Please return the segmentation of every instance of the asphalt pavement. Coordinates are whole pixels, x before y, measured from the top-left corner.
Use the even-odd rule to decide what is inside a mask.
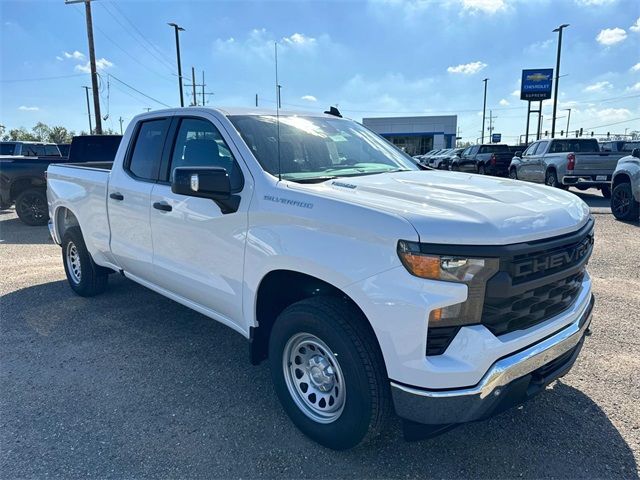
[[[46,227],[25,227],[11,210],[0,212],[0,478],[33,478],[317,478],[640,478],[640,227],[616,221],[607,213],[596,214],[596,243],[590,266],[596,299],[592,331],[572,372],[527,404],[486,421],[464,425],[431,440],[404,442],[397,420],[379,440],[347,452],[335,452],[321,447],[304,437],[285,416],[272,389],[267,365],[250,366],[246,339],[223,326],[119,276],[111,275],[109,291],[90,300],[74,295],[65,281],[60,249],[50,241]],[[597,205],[599,195],[587,192],[580,195]]]

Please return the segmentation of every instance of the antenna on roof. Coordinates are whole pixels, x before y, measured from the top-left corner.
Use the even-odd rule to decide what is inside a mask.
[[[338,117],[342,118],[342,116],[337,107],[331,106],[330,106],[329,110],[324,112],[324,114],[332,115]]]
[[[279,93],[280,87],[278,81],[278,55],[277,42],[274,42],[275,58],[275,82],[276,104],[276,115],[277,137],[277,143],[278,165],[278,178],[280,182],[282,180],[281,173],[281,163],[280,140],[280,125],[279,120],[280,98]]]

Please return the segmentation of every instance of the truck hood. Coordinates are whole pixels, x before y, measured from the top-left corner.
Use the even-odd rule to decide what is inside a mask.
[[[399,215],[407,219],[415,228],[422,243],[448,243],[474,245],[500,245],[535,240],[570,233],[583,226],[589,220],[589,207],[576,195],[559,189],[514,180],[454,172],[426,171],[412,171],[335,179],[316,185],[297,185],[292,188],[310,188],[322,195]]]

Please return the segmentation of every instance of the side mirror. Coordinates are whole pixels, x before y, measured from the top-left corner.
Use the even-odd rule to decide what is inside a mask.
[[[636,158],[640,158],[640,148],[634,148],[632,151],[631,155]]]
[[[212,200],[218,204],[223,214],[236,212],[240,203],[240,195],[232,195],[230,180],[228,173],[225,168],[215,167],[177,167],[173,173],[173,180],[171,184],[171,189],[173,193],[194,197],[207,198]]]
[[[521,158],[522,158],[522,153],[524,152],[520,151],[516,151],[515,154],[516,157]]]

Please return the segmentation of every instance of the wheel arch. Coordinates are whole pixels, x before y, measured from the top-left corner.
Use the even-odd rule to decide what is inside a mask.
[[[611,187],[612,191],[617,185],[624,183],[631,183],[631,179],[627,173],[625,172],[621,172],[617,174],[616,174],[612,180]]]
[[[60,244],[65,233],[70,227],[77,226],[81,230],[79,222],[76,215],[74,214],[72,210],[65,206],[58,206],[55,211],[53,216],[54,220],[55,236]]]
[[[340,298],[352,305],[360,312],[366,326],[376,339],[377,349],[381,348],[371,324],[366,319],[366,315],[354,300],[341,289],[330,283],[315,276],[296,271],[284,269],[277,269],[269,272],[263,277],[256,292],[255,305],[255,320],[256,326],[250,328],[250,359],[252,364],[256,365],[268,358],[269,340],[271,330],[281,312],[290,305],[301,300],[316,296],[331,296]],[[352,321],[359,321],[357,318]]]

